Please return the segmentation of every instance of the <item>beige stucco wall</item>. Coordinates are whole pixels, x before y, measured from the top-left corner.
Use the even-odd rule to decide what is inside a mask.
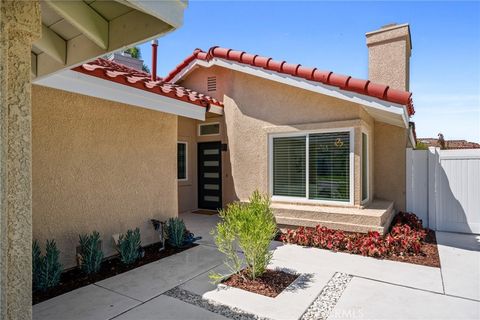
[[[206,69],[198,69],[192,72],[182,83],[183,85],[205,93],[206,78],[216,74],[219,85],[215,97],[223,99],[225,105],[224,110],[225,131],[223,139],[228,143],[228,161],[223,161],[223,166],[228,163],[229,167],[223,169],[223,185],[224,203],[236,200],[246,200],[254,190],[258,189],[263,192],[268,192],[268,134],[276,132],[286,132],[298,130],[313,130],[331,128],[352,128],[354,132],[354,142],[355,146],[354,157],[354,202],[358,207],[361,203],[360,148],[362,130],[373,133],[373,120],[359,105],[345,101],[252,76],[215,67]],[[373,194],[373,170],[370,170],[371,176],[371,194]],[[372,139],[370,152],[373,153],[373,134],[369,134]],[[183,201],[180,195],[179,202]]]
[[[408,139],[408,131],[402,128],[375,121],[374,134],[375,141],[374,146],[375,190],[374,193],[376,198],[391,200],[395,201],[395,210],[405,210],[406,204],[406,147]]]
[[[150,218],[163,219],[177,215],[178,210],[177,197],[176,162],[177,116],[38,86],[33,87],[33,237],[44,243],[45,239],[55,239],[61,251],[62,261],[67,268],[75,265],[75,253],[79,234],[98,230],[103,237],[103,248],[106,256],[116,253],[111,238],[112,234],[121,233],[138,226],[141,230],[143,245],[159,240],[150,223]]]

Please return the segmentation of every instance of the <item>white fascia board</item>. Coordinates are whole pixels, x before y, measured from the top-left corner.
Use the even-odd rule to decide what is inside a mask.
[[[352,92],[346,91],[336,87],[305,79],[275,72],[252,66],[217,58],[214,58],[207,62],[199,59],[194,60],[178,74],[172,80],[173,84],[184,77],[198,66],[207,68],[215,65],[252,75],[318,93],[359,104],[365,107],[368,113],[369,109],[373,111],[381,111],[384,115],[383,119],[387,118],[391,116],[389,123],[406,128],[408,128],[408,114],[405,106],[403,105],[389,102],[376,98]]]
[[[130,7],[134,7],[167,23],[172,26],[176,29],[182,26],[183,24],[184,11],[188,5],[188,2],[180,0],[159,1],[145,0],[123,0],[128,3],[129,3]]]
[[[222,115],[224,114],[224,110],[223,107],[218,106],[214,105],[210,105],[207,110],[208,112],[220,115]]]
[[[91,76],[71,70],[66,70],[34,82],[35,84],[90,96],[131,105],[144,108],[168,113],[204,121],[205,119],[206,108],[153,93],[139,89],[134,88],[111,81]]]

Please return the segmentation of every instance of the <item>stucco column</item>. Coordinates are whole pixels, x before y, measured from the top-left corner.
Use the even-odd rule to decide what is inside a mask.
[[[0,215],[0,320],[21,319],[31,319],[31,258],[32,236],[31,159],[31,43],[40,37],[41,27],[40,9],[38,0],[20,1],[0,0]]]

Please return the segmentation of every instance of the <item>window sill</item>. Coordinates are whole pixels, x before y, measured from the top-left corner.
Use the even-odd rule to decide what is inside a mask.
[[[349,201],[336,201],[320,200],[316,200],[304,198],[291,197],[283,196],[272,196],[271,199],[272,202],[287,203],[292,204],[315,205],[320,205],[340,207],[353,207],[354,205],[353,198]]]

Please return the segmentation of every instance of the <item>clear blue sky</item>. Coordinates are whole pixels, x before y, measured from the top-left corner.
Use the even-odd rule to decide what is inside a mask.
[[[216,2],[190,1],[183,27],[159,39],[158,69],[160,76],[164,76],[197,48],[205,50],[212,46],[217,45],[269,56],[286,61],[328,70],[361,78],[367,78],[368,55],[364,34],[390,22],[410,23],[413,47],[411,62],[411,86],[416,112],[413,119],[416,123],[418,137],[436,137],[439,132],[443,133],[446,139],[463,139],[480,142],[480,2]],[[140,47],[146,63],[150,64],[151,59],[150,44],[145,44]]]

